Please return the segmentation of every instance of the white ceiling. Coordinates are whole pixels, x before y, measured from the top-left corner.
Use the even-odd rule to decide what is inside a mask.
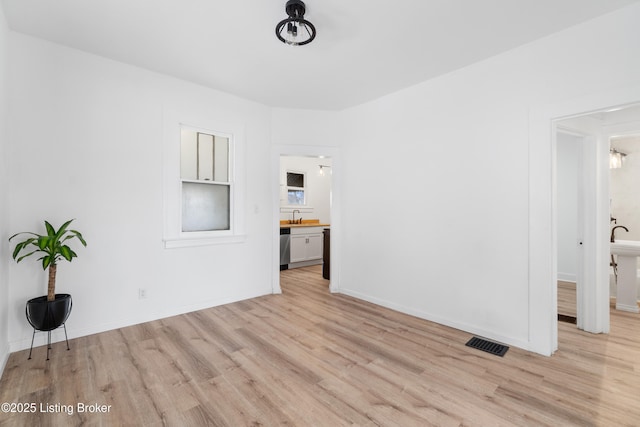
[[[317,27],[317,39],[307,46],[289,47],[275,38],[275,24],[286,17],[283,0],[1,0],[10,29],[102,56],[180,78],[276,107],[323,109],[341,109],[362,103],[473,63],[633,3],[639,0],[306,0],[307,12],[305,17]]]

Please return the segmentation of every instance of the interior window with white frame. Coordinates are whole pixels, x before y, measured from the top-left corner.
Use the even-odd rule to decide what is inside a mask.
[[[290,205],[298,205],[302,206],[306,205],[305,190],[306,192],[306,178],[305,173],[301,172],[288,171],[286,172],[287,190],[287,203]]]
[[[180,173],[182,204],[181,215],[181,229],[183,233],[229,231],[232,227],[232,205],[233,183],[231,169],[232,162],[231,155],[231,135],[226,135],[211,131],[200,130],[182,126],[180,134],[181,157],[180,162]]]

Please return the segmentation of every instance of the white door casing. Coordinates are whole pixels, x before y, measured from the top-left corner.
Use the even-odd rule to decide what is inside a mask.
[[[529,344],[529,350],[549,356],[558,349],[557,300],[557,249],[555,223],[556,212],[555,199],[555,163],[557,120],[632,104],[640,103],[640,86],[633,86],[590,95],[552,104],[535,107],[530,110],[529,129]],[[589,230],[590,235],[585,235],[583,240],[591,242],[584,245],[584,263],[594,260],[593,270],[594,280],[589,282],[586,276],[580,303],[583,311],[584,330],[607,333],[609,329],[608,281],[609,273],[609,243],[608,162],[608,139],[594,138],[591,149],[585,148],[585,155],[595,162],[593,169],[585,163],[585,173],[592,169],[595,193],[585,198],[585,204],[590,205],[590,212],[585,214],[585,232]]]

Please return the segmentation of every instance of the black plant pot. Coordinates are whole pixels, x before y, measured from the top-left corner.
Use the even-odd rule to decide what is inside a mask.
[[[29,359],[31,359],[31,354],[33,346],[33,341],[36,331],[43,331],[48,332],[47,360],[49,360],[49,351],[51,348],[51,331],[61,326],[64,326],[65,334],[65,339],[67,336],[65,323],[70,314],[72,306],[72,299],[70,294],[55,294],[55,299],[52,301],[47,301],[47,296],[42,296],[29,300],[26,305],[26,316],[29,323],[34,329]],[[68,340],[67,338],[67,349],[69,349]]]
[[[33,328],[39,331],[50,331],[56,329],[65,323],[71,311],[72,305],[72,299],[70,294],[56,294],[54,301],[47,301],[47,296],[43,296],[31,299],[27,302],[26,309],[26,315],[27,319]]]

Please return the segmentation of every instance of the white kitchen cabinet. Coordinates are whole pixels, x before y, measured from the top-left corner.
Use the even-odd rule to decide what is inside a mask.
[[[300,227],[300,228],[291,228],[290,253],[290,262],[292,263],[316,260],[321,260],[323,255],[323,242],[322,227]]]

